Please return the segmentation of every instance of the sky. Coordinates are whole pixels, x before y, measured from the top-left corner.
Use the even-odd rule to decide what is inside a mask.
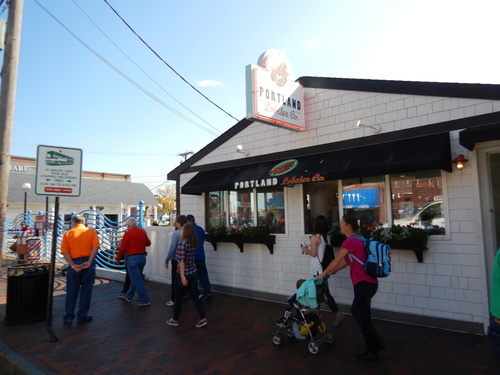
[[[133,182],[141,182],[153,190],[167,183],[166,175],[184,160],[181,153],[198,151],[245,117],[245,66],[256,63],[260,55],[271,48],[283,51],[293,67],[295,78],[306,76],[415,81],[500,84],[500,29],[497,25],[500,12],[500,1],[398,0],[261,0],[249,1],[227,0],[64,0],[24,0],[22,33],[11,156],[36,157],[38,144],[83,149],[83,170],[90,171],[129,174]],[[0,0],[0,18],[7,19],[6,0]],[[0,62],[5,53],[0,50]]]

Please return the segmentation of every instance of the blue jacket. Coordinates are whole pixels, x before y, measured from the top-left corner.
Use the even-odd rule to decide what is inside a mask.
[[[164,264],[168,264],[173,258],[173,260],[177,260],[176,254],[176,250],[181,239],[180,233],[180,229],[178,229],[173,232],[171,240],[171,244],[168,253],[167,257]]]
[[[196,249],[195,254],[195,260],[204,260],[205,258],[204,246],[205,238],[205,230],[194,222],[190,224],[195,228],[197,236],[198,246]]]
[[[313,278],[306,280],[299,288],[296,293],[297,299],[299,303],[305,306],[312,308],[318,308],[317,299],[317,294],[316,285],[323,283],[322,279],[316,281],[314,277]]]

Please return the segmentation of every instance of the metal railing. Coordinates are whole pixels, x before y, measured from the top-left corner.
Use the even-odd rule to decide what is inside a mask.
[[[119,244],[127,228],[126,223],[131,216],[138,219],[138,226],[142,228],[144,220],[144,202],[140,200],[138,210],[132,213],[121,221],[113,221],[97,210],[85,210],[78,213],[73,212],[67,221],[62,215],[55,219],[53,211],[45,212],[39,212],[35,220],[31,211],[20,214],[12,221],[5,219],[4,232],[2,240],[2,253],[11,254],[10,245],[16,241],[15,236],[21,233],[21,223],[25,222],[31,229],[32,233],[28,238],[28,245],[26,257],[26,261],[51,261],[54,225],[57,229],[56,262],[59,266],[65,266],[66,262],[60,251],[63,234],[71,228],[71,220],[74,215],[79,214],[86,217],[86,225],[96,230],[100,241],[100,250],[96,257],[96,267],[104,269],[125,271],[124,261],[116,262],[115,258],[119,248]],[[43,220],[43,230],[37,228],[37,223],[42,216]]]

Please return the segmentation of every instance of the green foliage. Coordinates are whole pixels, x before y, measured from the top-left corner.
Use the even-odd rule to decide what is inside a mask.
[[[206,233],[210,235],[226,235],[227,229],[228,228],[224,225],[214,225],[216,226],[212,226],[207,229]]]
[[[379,227],[375,229],[371,232],[371,236],[377,240],[382,242],[387,243],[393,240],[413,239],[417,239],[428,238],[429,234],[427,230],[409,225],[403,226],[399,225],[395,225],[390,228],[383,227]]]

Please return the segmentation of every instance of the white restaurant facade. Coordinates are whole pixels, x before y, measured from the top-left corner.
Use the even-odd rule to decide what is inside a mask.
[[[492,263],[500,242],[500,99],[500,85],[415,82],[311,77],[301,77],[295,81],[293,103],[282,99],[281,115],[293,114],[299,120],[289,128],[283,127],[281,122],[256,116],[249,103],[247,119],[242,120],[168,174],[168,178],[177,181],[178,213],[195,215],[198,224],[206,228],[217,224],[232,225],[246,224],[259,225],[271,212],[273,231],[276,238],[272,251],[263,244],[245,244],[243,252],[232,243],[205,244],[208,270],[215,289],[257,298],[280,301],[294,291],[296,279],[309,277],[309,258],[300,252],[300,244],[308,243],[311,217],[321,214],[336,223],[346,211],[356,214],[364,223],[388,226],[409,223],[428,208],[433,206],[434,216],[425,218],[434,230],[420,259],[412,251],[393,249],[392,256],[393,273],[386,279],[382,279],[372,305],[375,317],[435,327],[479,333],[485,333],[489,317],[489,297]],[[342,310],[348,312],[354,294],[347,268],[329,279],[331,290]],[[260,81],[247,77],[247,95],[258,101]],[[260,63],[268,70],[272,83],[280,73],[277,62],[269,60],[266,65],[261,58]],[[274,89],[268,87],[260,91],[264,100],[271,100]],[[467,159],[461,171],[452,161],[461,155]]]

